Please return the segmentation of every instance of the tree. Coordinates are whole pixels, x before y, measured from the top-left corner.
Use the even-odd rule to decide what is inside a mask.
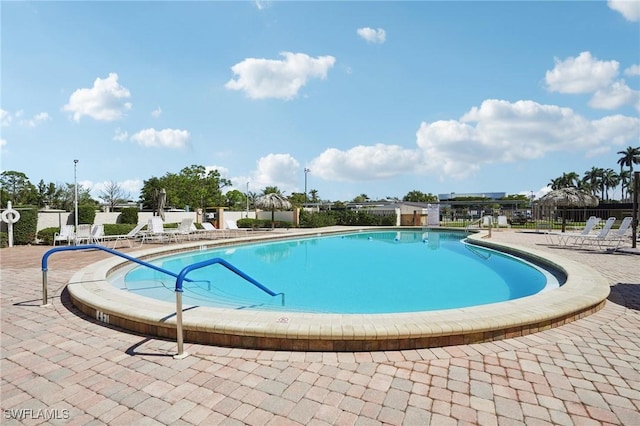
[[[629,170],[621,170],[621,171],[618,176],[619,176],[621,188],[621,200],[625,199],[624,194],[625,196],[625,189],[629,189],[632,177]]]
[[[273,193],[277,194],[282,195],[282,193],[280,189],[276,186],[268,186],[263,189],[262,194],[263,196],[269,194]]]
[[[293,192],[288,198],[289,202],[293,205],[297,207],[302,206],[305,204],[306,200],[305,194],[300,192]]]
[[[354,198],[353,201],[355,203],[364,203],[370,200],[370,199],[367,195],[367,194],[362,193]]]
[[[24,173],[16,171],[5,171],[0,174],[0,184],[8,195],[9,199],[14,205],[27,204],[33,202],[37,202],[37,190]],[[6,205],[7,200],[3,200],[3,205]]]
[[[601,188],[604,169],[593,166],[592,169],[584,173],[582,180],[583,185],[582,189],[588,190],[592,195],[597,195],[597,191]]]
[[[193,165],[183,168],[178,174],[168,173],[161,177],[153,177],[144,181],[141,193],[141,201],[144,207],[152,209],[155,207],[157,192],[164,188],[166,192],[166,205],[171,207],[182,208],[189,206],[193,208],[199,207],[203,208],[215,206],[225,206],[228,201],[222,192],[223,188],[231,185],[230,181],[221,177],[217,169],[207,172],[205,166]]]
[[[579,175],[575,172],[568,172],[570,173],[565,173],[560,177],[551,180],[550,185],[553,190],[568,187],[578,187],[580,180]]]
[[[229,191],[225,194],[226,200],[226,206],[233,210],[244,210],[246,207],[247,196],[242,192],[234,189]]]
[[[620,166],[622,176],[623,166],[629,167],[629,176],[632,177],[634,168],[633,167],[634,164],[640,164],[640,147],[633,147],[629,146],[625,150],[616,152],[621,156],[617,162]],[[622,199],[624,197],[624,183],[623,185]],[[627,182],[627,189],[631,188]]]
[[[608,168],[608,169],[603,170],[601,181],[603,197],[607,200],[609,200],[609,189],[614,188],[617,186],[620,180],[619,176],[615,173],[613,169]]]
[[[426,194],[420,191],[416,190],[412,190],[403,197],[403,201],[414,202],[434,202],[438,201],[438,197],[430,193]]]
[[[130,197],[130,194],[125,192],[118,183],[111,181],[105,185],[104,189],[99,192],[99,198],[112,209],[119,204],[126,203]]]
[[[314,189],[311,189],[309,192],[311,196],[310,202],[314,203],[318,203],[320,201],[318,195],[318,190]]]

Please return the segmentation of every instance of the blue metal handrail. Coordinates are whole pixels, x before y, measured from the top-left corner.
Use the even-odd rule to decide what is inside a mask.
[[[177,354],[175,358],[181,359],[189,355],[184,352],[184,347],[182,309],[182,303],[183,283],[186,279],[186,275],[192,270],[199,269],[214,264],[219,264],[243,278],[266,293],[272,296],[281,295],[281,302],[284,307],[285,297],[284,293],[276,293],[266,287],[225,260],[220,258],[209,259],[189,265],[183,268],[177,276],[175,289],[176,295],[176,324]]]
[[[202,268],[210,265],[217,264],[221,265],[252,284],[271,296],[282,295],[282,303],[284,306],[284,293],[276,293],[260,283],[225,260],[221,258],[212,258],[186,266],[177,275],[175,290],[177,292],[183,292],[183,281],[189,281],[186,277],[187,274],[193,270]]]
[[[96,249],[104,251],[150,268],[160,272],[177,278],[178,274],[131,256],[103,246],[94,244],[90,244],[88,245],[66,246],[52,248],[45,253],[42,258],[43,286],[43,306],[47,304],[47,275],[48,267],[47,269],[48,258],[54,253],[61,251],[86,250],[91,249]],[[190,279],[183,279],[187,281],[192,282]]]

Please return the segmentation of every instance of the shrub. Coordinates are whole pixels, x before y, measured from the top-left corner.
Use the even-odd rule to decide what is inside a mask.
[[[309,228],[332,226],[336,224],[335,218],[331,215],[325,212],[320,213],[301,211],[300,214],[300,227]]]
[[[120,223],[116,224],[103,224],[105,235],[109,236],[112,235],[125,235],[131,231],[135,226],[131,224],[125,223]]]
[[[78,224],[93,224],[95,219],[96,213],[95,206],[91,205],[82,205],[78,207]],[[71,223],[75,223],[75,213],[73,210],[70,216]]]
[[[17,245],[25,245],[34,243],[35,241],[37,230],[37,208],[33,207],[28,208],[17,208],[21,216],[19,221],[13,224],[13,242]]]
[[[50,227],[48,228],[44,228],[37,232],[37,236],[38,240],[40,240],[45,244],[49,245],[53,245],[54,238],[54,234],[60,231],[60,227]]]
[[[127,208],[123,208],[121,213],[119,216],[119,223],[126,224],[134,224],[134,225],[138,223],[138,209],[133,207],[129,207]]]
[[[4,232],[0,232],[0,248],[8,247],[8,234]]]

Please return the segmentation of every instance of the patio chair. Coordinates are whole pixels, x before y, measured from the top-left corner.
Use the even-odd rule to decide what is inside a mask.
[[[615,243],[615,247],[612,248],[615,250],[626,240],[631,240],[631,226],[633,221],[633,217],[629,216],[624,217],[618,229],[611,232],[606,238],[606,243],[612,242],[611,244]]]
[[[131,231],[126,234],[105,236],[102,240],[113,240],[113,245],[111,248],[115,249],[119,242],[126,242],[129,248],[133,247],[132,246],[132,241],[139,240],[141,246],[143,241],[142,233],[142,229],[148,224],[142,223],[138,223]]]
[[[236,236],[240,236],[246,233],[247,231],[246,229],[242,229],[238,227],[236,221],[234,220],[226,220],[225,223],[225,229],[229,229],[229,236],[235,235]]]
[[[59,232],[54,233],[53,244],[55,246],[57,241],[58,242],[66,241],[68,246],[73,241],[75,236],[74,231],[74,225],[62,225]]]
[[[616,220],[616,217],[609,217],[606,222],[602,229],[596,234],[581,235],[577,235],[574,237],[575,241],[575,245],[578,245],[578,241],[580,243],[579,247],[583,247],[585,244],[590,245],[596,244],[601,248],[602,243],[606,241],[608,234]]]
[[[100,224],[94,224],[91,228],[91,237],[90,242],[93,243],[98,244],[102,244],[104,241],[105,236],[104,231],[104,225]]]
[[[92,240],[92,224],[79,224],[76,231],[75,240],[76,244],[82,244],[83,242],[86,244],[90,244]]]
[[[578,233],[574,232],[559,232],[549,231],[545,233],[545,236],[550,245],[566,245],[571,238],[578,236],[585,235],[589,235],[600,221],[600,219],[595,216],[588,217],[588,219],[582,231]],[[557,237],[557,242],[558,243],[554,242],[554,237]]]
[[[186,237],[189,241],[193,232],[192,230],[193,218],[186,218],[182,220],[177,229],[165,230],[165,232],[175,235],[177,240],[178,237],[182,238]]]
[[[508,221],[507,216],[503,215],[499,215],[497,219],[497,228],[509,228],[510,226],[509,222]]]
[[[220,238],[224,238],[225,234],[224,230],[218,229],[212,224],[208,222],[201,223],[202,229],[197,229],[193,223],[192,226],[192,233],[201,238],[207,238],[211,239]]]
[[[155,216],[148,220],[147,228],[147,232],[143,236],[143,243],[147,241],[167,242],[173,240],[176,242],[178,241],[176,232],[170,232],[164,229],[164,222],[159,216]]]

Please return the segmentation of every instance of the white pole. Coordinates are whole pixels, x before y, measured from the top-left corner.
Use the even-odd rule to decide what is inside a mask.
[[[78,223],[78,195],[77,178],[77,174],[76,170],[77,168],[77,164],[79,160],[75,159],[74,162],[74,222],[75,228],[74,241],[74,245],[77,245]]]

